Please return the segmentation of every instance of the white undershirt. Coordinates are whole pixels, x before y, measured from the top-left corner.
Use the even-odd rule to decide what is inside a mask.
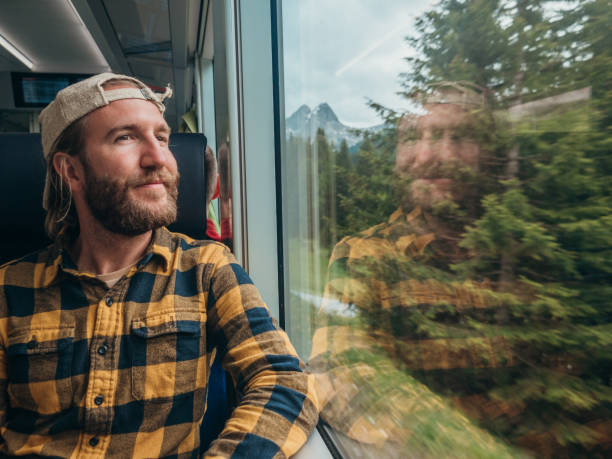
[[[109,273],[96,275],[96,278],[104,283],[109,289],[113,287],[130,269],[133,265],[128,266]]]

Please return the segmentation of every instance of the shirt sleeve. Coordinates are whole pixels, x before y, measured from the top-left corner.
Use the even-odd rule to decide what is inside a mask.
[[[210,282],[207,305],[208,325],[208,337],[221,353],[224,368],[230,374],[238,393],[238,403],[220,436],[211,445],[204,457],[251,457],[256,450],[258,458],[282,458],[291,456],[304,444],[318,419],[318,407],[313,385],[314,379],[304,371],[304,366],[284,331],[279,328],[249,277],[236,261],[229,251],[225,250],[214,267]]]

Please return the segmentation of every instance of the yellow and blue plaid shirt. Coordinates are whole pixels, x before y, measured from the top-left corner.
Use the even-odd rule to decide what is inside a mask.
[[[433,313],[437,307],[443,313],[450,310],[458,315],[493,311],[497,307],[487,282],[459,281],[433,266],[440,258],[439,250],[431,248],[437,239],[424,219],[419,207],[408,214],[399,209],[385,222],[343,239],[335,246],[329,261],[328,276],[309,363],[310,370],[315,374],[322,419],[331,427],[359,443],[347,442],[347,449],[355,448],[355,455],[372,444],[381,457],[417,456],[422,457],[452,456],[459,450],[467,457],[506,457],[515,455],[502,442],[478,426],[474,419],[510,414],[514,408],[486,397],[467,375],[481,369],[486,375],[516,366],[516,359],[505,338],[497,336],[489,337],[467,327],[446,323],[446,315]],[[434,383],[437,377],[456,390],[452,397],[441,395]],[[431,440],[426,431],[436,432],[435,440]]]
[[[311,381],[285,333],[277,327],[255,286],[224,245],[210,241],[197,241],[161,228],[154,232],[153,240],[142,259],[110,289],[91,274],[79,272],[60,243],[0,267],[0,455],[35,455],[61,457],[200,457],[200,427],[206,407],[208,380],[215,352],[221,353],[223,367],[230,375],[239,395],[238,405],[220,435],[205,453],[205,457],[286,457],[299,450],[317,421],[317,404]]]
[[[565,425],[591,436],[594,455],[606,456],[611,445],[610,422],[598,404],[581,406],[581,410],[551,403],[546,390],[551,378],[563,378],[578,387],[586,381],[578,379],[588,363],[588,356],[565,346],[551,347],[541,335],[562,336],[568,324],[562,319],[538,315],[537,293],[528,283],[517,281],[503,288],[485,279],[463,278],[447,267],[456,257],[457,241],[435,234],[419,208],[409,213],[398,210],[385,222],[343,239],[335,246],[329,261],[328,277],[308,365],[316,377],[321,419],[354,442],[346,442],[358,451],[373,445],[378,457],[521,457],[524,450],[539,457],[564,457],[572,455],[572,444],[557,441],[555,419],[574,409],[576,423]]]

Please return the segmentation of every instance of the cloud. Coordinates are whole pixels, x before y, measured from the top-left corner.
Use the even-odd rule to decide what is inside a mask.
[[[361,61],[382,45],[386,41],[395,35],[405,26],[401,25],[392,30],[386,34],[381,38],[377,40],[363,51],[345,64],[339,69],[335,72],[335,76],[340,76],[349,69]]]
[[[404,38],[414,33],[414,18],[432,4],[431,0],[387,0],[383,2],[372,0],[289,0],[283,2],[283,37],[285,104],[287,117],[303,104],[313,107],[322,102],[330,103],[343,123],[358,127],[370,126],[382,122],[367,105],[365,100],[369,99],[396,109],[406,108],[410,104],[396,94],[401,88],[397,75],[410,69],[403,58],[413,53]]]

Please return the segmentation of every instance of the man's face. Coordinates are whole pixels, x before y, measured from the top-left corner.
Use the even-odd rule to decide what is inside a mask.
[[[175,221],[178,178],[177,164],[168,146],[170,130],[156,106],[150,102],[138,99],[121,99],[97,110],[88,115],[83,164],[85,175],[85,199],[94,217],[110,232],[127,235],[137,235]]]
[[[457,201],[465,195],[462,185],[456,180],[459,171],[467,169],[475,171],[478,167],[480,149],[476,143],[468,138],[466,126],[469,116],[461,106],[450,104],[432,104],[424,106],[428,113],[414,121],[407,118],[402,119],[398,128],[398,143],[396,155],[396,171],[413,179],[410,185],[411,198],[415,204],[425,208],[430,208],[435,204],[446,199]]]

